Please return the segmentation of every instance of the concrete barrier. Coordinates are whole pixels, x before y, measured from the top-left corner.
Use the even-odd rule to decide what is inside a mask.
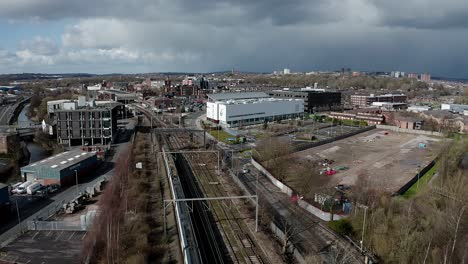
[[[415,130],[399,128],[395,126],[381,125],[377,125],[375,126],[379,129],[384,129],[396,132],[407,133],[422,135],[435,136],[444,137],[444,134],[439,132],[428,131],[424,130]]]
[[[342,219],[347,216],[345,215],[334,214],[332,220],[332,215],[328,212],[323,211],[320,209],[303,200],[299,200],[298,203],[299,206],[308,212],[321,219],[325,221],[336,220]],[[290,197],[295,193],[292,188],[291,188],[284,183],[275,178],[271,173],[258,162],[253,158],[251,160],[251,164],[263,174],[277,187],[284,193]]]
[[[293,191],[292,189],[280,181],[278,180],[259,163],[253,158],[251,160],[252,165],[261,172],[277,187],[284,193],[285,193],[289,196],[292,196],[294,192]]]

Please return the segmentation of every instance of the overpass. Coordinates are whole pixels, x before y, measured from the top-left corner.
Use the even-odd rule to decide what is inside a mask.
[[[28,126],[9,125],[11,126],[0,125],[0,131],[3,131],[11,133],[16,134],[20,137],[23,137],[34,136],[35,132],[43,127],[39,124],[32,124]]]

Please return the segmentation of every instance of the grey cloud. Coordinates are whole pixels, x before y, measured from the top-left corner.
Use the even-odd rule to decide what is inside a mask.
[[[37,37],[31,40],[23,40],[20,44],[19,50],[28,50],[32,53],[38,55],[42,55],[49,56],[57,54],[59,51],[59,49],[56,43],[50,39],[47,38]]]
[[[253,71],[269,71],[286,67],[296,71],[327,70],[350,67],[357,70],[400,70],[410,72],[427,72],[449,76],[468,75],[468,59],[465,53],[468,46],[465,11],[457,1],[447,2],[427,0],[428,5],[422,5],[416,0],[310,0],[196,0],[140,0],[136,1],[96,0],[67,1],[63,0],[2,0],[0,4],[0,17],[16,19],[58,19],[73,18],[71,24],[65,27],[60,47],[50,41],[26,41],[19,48],[27,52],[16,53],[26,62],[33,61],[35,65],[24,63],[22,71],[41,71],[40,63],[50,63],[46,70],[55,71],[118,72],[165,71],[193,71],[197,72],[235,69]]]
[[[2,0],[0,4],[0,17],[12,19],[39,19],[50,20],[70,18],[114,18],[144,21],[163,21],[169,19],[173,21],[220,25],[229,24],[244,24],[262,22],[270,22],[275,25],[288,25],[306,22],[313,23],[325,23],[337,20],[336,10],[328,9],[330,1],[324,0],[290,0],[286,1],[274,0],[258,0],[252,1],[242,0],[238,1],[232,0],[202,0],[198,1],[188,0],[163,0],[159,1],[147,0],[128,1],[124,0],[83,0],[77,1],[55,0],[26,0],[22,1],[10,0]]]
[[[384,26],[399,27],[422,29],[443,29],[468,28],[468,7],[465,0],[450,0],[446,1],[432,0],[421,1],[411,0],[395,0],[391,1],[385,0],[375,0],[377,1],[368,2],[375,6],[378,11],[380,22],[379,24]]]

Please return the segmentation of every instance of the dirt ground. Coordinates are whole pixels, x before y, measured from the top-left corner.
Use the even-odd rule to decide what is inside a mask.
[[[443,146],[443,142],[441,138],[405,133],[400,133],[378,129],[374,129],[348,138],[293,154],[288,159],[293,160],[295,164],[309,164],[311,170],[319,170],[327,167],[318,164],[326,159],[335,161],[328,167],[345,166],[349,168],[330,176],[317,173],[295,174],[288,173],[287,181],[292,187],[302,188],[305,182],[311,182],[311,189],[339,184],[352,185],[361,184],[365,182],[372,188],[390,192],[396,191],[406,183],[437,156]],[[314,179],[304,179],[304,175],[308,176]],[[421,142],[427,146],[419,148]]]

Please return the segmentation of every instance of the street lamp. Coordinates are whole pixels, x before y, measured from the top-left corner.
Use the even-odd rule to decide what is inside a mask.
[[[357,204],[357,207],[365,209],[364,210],[364,216],[362,232],[361,245],[361,252],[363,251],[364,241],[365,225],[367,212],[368,206],[363,205],[359,204]]]
[[[79,194],[78,179],[78,175],[77,170],[74,170],[75,174],[76,182],[76,193],[78,197]]]

